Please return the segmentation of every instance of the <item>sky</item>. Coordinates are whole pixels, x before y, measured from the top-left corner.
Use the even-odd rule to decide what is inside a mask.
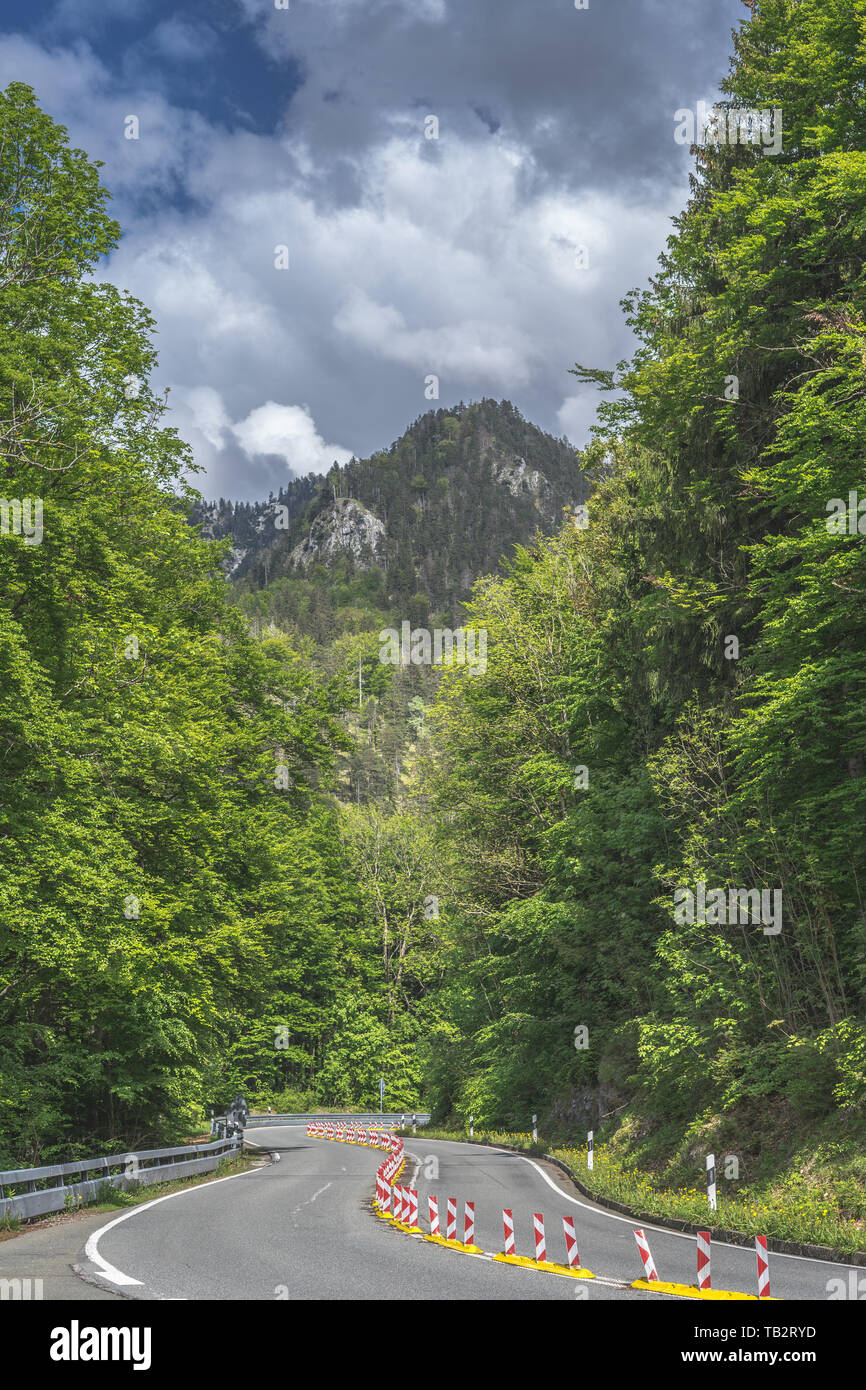
[[[693,158],[674,138],[676,110],[715,101],[730,62],[732,28],[748,15],[741,0],[594,0],[578,10],[575,0],[188,0],[5,0],[0,18],[0,83],[26,81],[48,113],[68,129],[71,143],[99,161],[124,236],[98,275],[143,300],[158,322],[155,390],[170,388],[171,419],[203,468],[193,481],[207,498],[262,499],[290,478],[386,448],[424,411],[488,397],[507,398],[532,422],[579,447],[588,442],[599,395],[567,372],[574,363],[609,368],[634,350],[619,302],[630,289],[647,284],[686,197]]]

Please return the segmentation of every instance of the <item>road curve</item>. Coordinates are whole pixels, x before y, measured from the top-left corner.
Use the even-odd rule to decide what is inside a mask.
[[[181,1300],[625,1300],[661,1298],[628,1287],[641,1273],[631,1221],[592,1205],[554,1167],[501,1150],[415,1136],[406,1141],[410,1172],[416,1171],[421,1213],[426,1218],[426,1194],[438,1194],[444,1227],[445,1198],[458,1198],[461,1223],[464,1200],[476,1202],[476,1244],[491,1255],[502,1249],[502,1207],[513,1210],[518,1254],[532,1255],[533,1212],[545,1214],[548,1260],[565,1263],[562,1216],[574,1216],[581,1262],[599,1276],[594,1280],[577,1280],[455,1252],[401,1232],[376,1217],[373,1210],[375,1170],[383,1156],[374,1149],[307,1137],[303,1125],[250,1130],[249,1141],[273,1152],[276,1160],[244,1173],[198,1186],[128,1209],[92,1235],[79,1261],[83,1275],[131,1298]],[[849,1266],[771,1254],[772,1294],[785,1299],[827,1299],[830,1278],[848,1278]],[[661,1280],[690,1284],[695,1283],[695,1238],[645,1226]],[[754,1252],[713,1242],[713,1286],[755,1293]]]

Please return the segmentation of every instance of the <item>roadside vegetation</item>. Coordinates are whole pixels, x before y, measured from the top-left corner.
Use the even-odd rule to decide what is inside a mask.
[[[595,1143],[593,1170],[588,1169],[586,1145],[533,1142],[531,1133],[477,1129],[471,1139],[467,1132],[433,1127],[423,1129],[423,1137],[514,1148],[539,1157],[549,1155],[563,1164],[593,1198],[621,1203],[638,1219],[681,1220],[708,1230],[730,1230],[747,1236],[764,1235],[797,1243],[823,1246],[845,1254],[866,1251],[866,1154],[861,1140],[842,1141],[839,1137],[810,1138],[792,1152],[784,1167],[775,1158],[750,1181],[724,1178],[724,1155],[717,1153],[717,1210],[709,1211],[703,1160],[689,1159],[682,1151],[665,1162],[660,1160],[657,1148],[637,1143],[627,1124],[607,1143]]]

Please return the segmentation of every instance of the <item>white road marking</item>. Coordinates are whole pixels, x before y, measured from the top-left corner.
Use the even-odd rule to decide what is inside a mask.
[[[234,1174],[160,1197],[134,1207],[115,1218],[90,1236],[85,1247],[87,1258],[96,1265],[107,1280],[118,1285],[129,1286],[141,1286],[142,1282],[118,1270],[98,1253],[98,1242],[103,1235],[118,1224],[166,1200],[200,1191],[226,1181],[249,1175],[257,1170],[251,1170],[245,1173]]]
[[[515,1156],[530,1164],[559,1196],[593,1213],[634,1226],[640,1218],[624,1216],[588,1203],[565,1193],[538,1164],[524,1155],[516,1154],[511,1150],[493,1148],[493,1152]],[[843,1262],[819,1260],[814,1257],[802,1256],[785,1252],[772,1252],[774,1259],[785,1258],[800,1260],[816,1264],[834,1265],[839,1268],[862,1268],[862,1266],[845,1265]],[[694,1242],[697,1237],[688,1233],[643,1223],[641,1228],[668,1236],[675,1236]],[[750,1247],[736,1245],[719,1240],[713,1242],[728,1249],[748,1252]]]

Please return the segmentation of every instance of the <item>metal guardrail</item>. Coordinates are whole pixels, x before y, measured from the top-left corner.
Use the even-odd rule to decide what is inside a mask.
[[[245,1128],[250,1128],[291,1123],[304,1124],[311,1121],[330,1123],[339,1123],[343,1121],[356,1121],[374,1126],[378,1124],[392,1124],[400,1127],[413,1124],[424,1126],[430,1122],[430,1114],[417,1112],[389,1112],[382,1114],[375,1112],[366,1112],[346,1113],[334,1114],[309,1113],[258,1115],[250,1115]]]
[[[204,1144],[186,1145],[177,1148],[157,1149],[24,1169],[0,1171],[0,1215],[26,1219],[62,1210],[79,1202],[94,1201],[104,1183],[126,1190],[203,1173],[215,1169],[223,1158],[241,1149],[241,1138],[235,1136]],[[97,1176],[84,1179],[83,1174],[96,1170]],[[78,1182],[66,1182],[74,1174],[81,1175]],[[26,1188],[23,1192],[8,1192],[15,1188]]]

